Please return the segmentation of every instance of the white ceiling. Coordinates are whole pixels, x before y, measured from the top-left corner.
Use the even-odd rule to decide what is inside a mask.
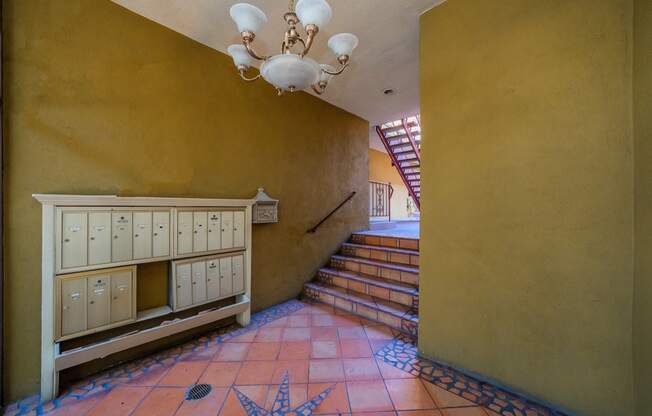
[[[309,55],[321,63],[336,63],[326,44],[329,37],[338,32],[350,32],[359,36],[360,42],[352,57],[351,67],[342,74],[332,80],[326,92],[319,98],[370,121],[371,126],[389,120],[417,113],[419,106],[419,82],[418,71],[419,49],[419,15],[444,0],[328,0],[333,10],[333,20],[321,30]],[[239,0],[112,0],[130,10],[210,47],[224,53],[230,44],[240,43],[240,38],[236,28],[229,15],[229,8]],[[240,0],[254,4],[265,12],[268,18],[268,23],[257,36],[254,44],[257,51],[262,54],[277,54],[286,26],[281,16],[287,11],[288,2],[284,0]],[[370,128],[370,146],[384,151],[383,146]],[[384,95],[383,91],[390,88],[396,92],[390,96]]]

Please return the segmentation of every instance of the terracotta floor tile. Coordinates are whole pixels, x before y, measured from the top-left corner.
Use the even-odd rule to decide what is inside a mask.
[[[291,314],[292,316],[299,315],[307,315],[311,314],[311,306],[308,304],[307,303],[304,307],[296,311]]]
[[[208,361],[212,360],[214,356],[218,353],[221,346],[219,345],[212,345],[201,349],[195,352],[189,354],[181,360],[183,361]]]
[[[329,314],[314,314],[316,315],[312,315],[311,325],[315,327],[327,327],[334,326],[335,324],[334,320],[334,316],[333,316]]]
[[[372,352],[369,343],[366,338],[364,339],[341,340],[340,343],[341,349],[341,353],[343,358],[357,358],[372,357]]]
[[[253,342],[250,347],[247,355],[246,360],[251,361],[263,361],[276,360],[279,354],[281,344],[278,342]]]
[[[296,328],[293,327],[289,328],[285,328],[282,337],[283,341],[306,341],[310,340],[311,330],[307,327],[300,327]]]
[[[111,415],[112,416],[129,415],[138,405],[145,396],[151,391],[152,387],[118,386],[111,391],[103,400],[88,413],[89,416]]]
[[[311,341],[334,341],[338,340],[338,333],[337,328],[333,327],[312,327],[311,330]]]
[[[408,410],[431,409],[435,408],[435,404],[419,379],[402,379],[386,380],[385,383],[391,399],[394,404],[396,410]]]
[[[258,330],[250,330],[250,331],[230,339],[225,342],[228,343],[234,343],[249,342],[253,342],[258,332]]]
[[[387,411],[383,412],[367,412],[361,413],[357,412],[352,414],[352,416],[396,416],[397,414],[396,412],[392,411]]]
[[[462,407],[460,408],[454,408],[440,409],[442,416],[487,416],[485,410],[480,407]]]
[[[259,329],[257,334],[254,340],[256,342],[280,342],[283,328],[277,327],[272,327],[270,328],[263,328]]]
[[[230,389],[226,387],[217,387],[213,386],[213,388],[207,396],[199,400],[184,400],[180,408],[174,416],[213,416],[217,415],[223,404]]]
[[[241,361],[245,359],[247,355],[251,343],[233,343],[229,344],[223,344],[221,350],[214,356],[214,361]]]
[[[141,375],[125,383],[125,385],[136,386],[156,386],[163,377],[169,370],[169,367],[158,366],[154,366],[149,369]]]
[[[306,315],[295,315],[293,316],[289,316],[288,319],[288,327],[310,327],[310,317]]]
[[[433,410],[425,410],[403,411],[399,411],[398,414],[400,416],[443,416],[441,412],[438,410],[431,409]]]
[[[333,307],[331,306],[326,305],[322,304],[316,304],[311,306],[311,314],[327,314],[334,315],[335,311]]]
[[[277,361],[272,381],[272,383],[280,384],[285,373],[288,372],[290,383],[307,383],[309,380],[309,360],[289,360],[287,361]]]
[[[382,359],[377,359],[377,363],[380,370],[381,374],[384,379],[404,379],[415,378],[415,376],[409,373],[384,362]]]
[[[287,326],[288,321],[288,317],[282,317],[268,323],[264,325],[265,328],[278,327],[283,327]]]
[[[222,410],[219,414],[223,416],[247,416],[247,415],[240,402],[233,388],[231,388],[224,403]],[[238,386],[237,389],[246,396],[262,407],[265,405],[268,391],[269,390],[268,385],[251,385],[249,386]]]
[[[369,341],[372,351],[374,354],[378,352],[387,346],[392,340],[384,339],[385,340],[380,340],[370,339]]]
[[[389,340],[394,338],[393,334],[389,328],[385,326],[372,326],[370,327],[366,327],[364,328],[367,334],[367,337],[371,340]]]
[[[309,379],[311,383],[344,381],[345,380],[343,368],[341,360],[335,359],[319,359],[319,360],[310,360]]]
[[[472,402],[445,390],[433,384],[423,380],[423,384],[427,390],[437,406],[441,409],[451,407],[476,406],[476,404]]]
[[[132,416],[150,416],[154,415],[159,416],[172,416],[177,410],[184,399],[186,388],[156,387],[149,393],[136,409]]]
[[[271,384],[276,364],[276,361],[248,361],[243,363],[235,382],[236,385],[248,385]]]
[[[192,385],[197,381],[208,365],[208,361],[191,361],[189,362],[179,362],[173,366],[170,370],[161,380],[158,385],[161,386],[167,386],[186,387]]]
[[[352,412],[389,411],[394,410],[390,397],[383,382],[378,381],[362,381],[346,382]]]
[[[362,339],[366,340],[367,336],[363,327],[359,326],[350,326],[346,327],[338,327],[338,333],[340,340]]]
[[[291,409],[294,409],[307,401],[307,384],[290,384],[289,388],[290,400],[290,405]],[[267,410],[271,410],[274,404],[279,387],[279,385],[271,385],[268,390],[267,397],[264,408]]]
[[[210,384],[214,387],[228,387],[233,384],[241,366],[241,362],[214,362],[210,363],[200,378],[198,383]]]
[[[310,357],[311,347],[311,343],[307,341],[303,341],[299,342],[282,342],[280,352],[278,358],[280,360],[284,360],[307,359]]]
[[[373,380],[377,380],[382,378],[377,365],[375,359],[371,358],[354,358],[352,359],[342,359],[346,381]]]
[[[349,403],[345,383],[336,383],[334,388],[325,400],[314,410],[313,414],[345,414],[350,412]],[[308,398],[313,398],[334,384],[331,383],[316,383],[308,385]]]
[[[315,359],[324,358],[339,358],[340,356],[339,342],[335,341],[312,341],[311,358],[317,358]]]
[[[84,398],[80,400],[69,403],[59,408],[47,413],[47,416],[60,416],[83,415],[87,413],[91,409],[103,400],[105,399],[106,395],[105,393],[101,393],[93,396]],[[28,413],[28,415],[35,415],[35,413]]]
[[[361,326],[360,319],[353,315],[346,315],[344,316],[335,316],[333,321],[335,326],[342,327],[357,326]]]

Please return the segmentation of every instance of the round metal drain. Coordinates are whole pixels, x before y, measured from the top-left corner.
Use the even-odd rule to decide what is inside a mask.
[[[208,384],[198,384],[190,387],[186,394],[185,400],[199,400],[207,396],[212,390],[212,386]]]

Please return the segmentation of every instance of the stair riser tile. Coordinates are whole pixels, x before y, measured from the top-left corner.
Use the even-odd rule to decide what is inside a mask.
[[[351,256],[394,263],[404,265],[419,266],[419,256],[406,254],[388,252],[388,251],[358,248],[348,248],[348,247],[342,250],[343,254]]]
[[[419,250],[419,240],[389,237],[385,237],[362,235],[356,234],[358,235],[353,235],[351,239],[353,243],[376,246],[392,248],[397,248],[415,250]]]
[[[394,302],[410,307],[414,304],[415,300],[412,295],[390,289],[367,284],[353,280],[335,276],[329,273],[319,272],[318,275],[318,279],[323,283],[347,289],[359,293]]]
[[[379,277],[418,286],[419,279],[418,274],[365,264],[352,261],[343,261],[331,259],[330,266],[335,269],[352,271],[361,273],[376,277]]]
[[[326,304],[376,322],[383,323],[397,330],[404,332],[413,336],[417,336],[417,328],[416,323],[406,319],[399,318],[395,316],[376,309],[352,302],[324,293],[320,291],[318,295],[318,299],[314,299]]]

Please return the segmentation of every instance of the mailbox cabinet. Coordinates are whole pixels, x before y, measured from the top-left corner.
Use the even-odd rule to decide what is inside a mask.
[[[171,285],[170,285],[172,305],[173,310],[177,311],[200,305],[243,293],[245,292],[245,284],[244,280],[245,272],[245,253],[240,253],[189,259],[172,262],[171,273]]]
[[[103,208],[97,209],[67,208],[58,210],[57,236],[55,252],[57,256],[57,272],[71,272],[99,267],[105,267],[143,260],[169,258],[171,254],[171,209],[145,209]]]
[[[244,249],[246,244],[245,237],[246,226],[245,221],[245,212],[241,210],[189,210],[177,210],[176,254],[185,256],[194,255],[200,255],[223,250]]]
[[[57,341],[68,339],[131,323],[136,320],[136,266],[130,266],[59,276],[57,278],[56,326],[55,337]]]

